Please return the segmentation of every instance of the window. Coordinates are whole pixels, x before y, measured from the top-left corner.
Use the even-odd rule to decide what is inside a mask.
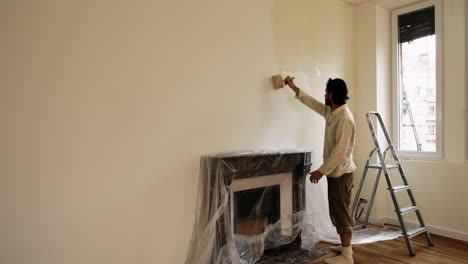
[[[427,114],[431,117],[435,117],[435,106],[433,105],[429,105],[428,108],[428,112]]]
[[[434,97],[434,88],[428,88],[427,91],[427,95],[432,97],[433,95]]]
[[[393,53],[394,107],[395,111],[394,120],[394,144],[401,157],[441,158],[442,154],[442,101],[441,50],[441,31],[440,0],[426,1],[396,10],[392,12],[392,47]]]
[[[435,133],[435,124],[429,124],[428,127],[428,135],[434,135]]]

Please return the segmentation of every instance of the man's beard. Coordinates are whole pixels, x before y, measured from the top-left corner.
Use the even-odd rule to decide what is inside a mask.
[[[330,106],[331,106],[331,101],[326,98],[325,99],[325,105]]]

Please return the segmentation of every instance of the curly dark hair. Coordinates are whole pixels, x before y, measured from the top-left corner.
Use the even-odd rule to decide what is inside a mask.
[[[334,79],[330,78],[327,82],[326,86],[326,90],[331,93],[332,93],[332,98],[334,103],[338,105],[342,105],[347,103],[345,102],[350,99],[348,96],[348,91],[347,86],[344,80],[337,78]]]

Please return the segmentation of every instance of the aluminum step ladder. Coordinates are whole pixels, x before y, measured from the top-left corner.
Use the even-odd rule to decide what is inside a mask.
[[[391,196],[400,225],[410,256],[415,256],[415,254],[410,238],[424,233],[427,242],[429,246],[433,246],[427,226],[425,224],[419,208],[416,202],[406,176],[403,170],[395,149],[381,117],[379,113],[375,112],[370,112],[365,115],[367,120],[375,146],[375,147],[369,154],[358,189],[353,202],[352,209],[352,215],[355,215],[357,202],[360,198],[360,196],[367,173],[369,169],[376,169],[377,173],[370,200],[368,205],[364,222],[362,227],[366,229],[381,174],[383,172],[385,176],[389,192]],[[415,212],[419,221],[419,227],[413,228],[407,228],[403,219],[403,216],[411,212]],[[406,191],[411,202],[411,206],[400,207],[396,196],[396,192]],[[376,129],[379,125],[385,136],[388,146],[383,152],[377,138]],[[393,169],[398,169],[403,185],[397,186],[393,186],[389,171]],[[386,156],[389,149],[394,161],[393,164],[387,164],[385,160]],[[375,153],[378,159],[378,163],[372,164],[370,163]],[[374,125],[372,117],[373,115],[377,120]]]

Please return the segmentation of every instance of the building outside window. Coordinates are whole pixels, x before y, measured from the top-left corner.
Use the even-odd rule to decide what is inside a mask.
[[[435,106],[433,105],[429,105],[428,108],[428,116],[431,117],[435,117]]]
[[[429,124],[428,127],[428,134],[431,135],[435,135],[436,131],[435,133],[435,125],[433,124]]]

